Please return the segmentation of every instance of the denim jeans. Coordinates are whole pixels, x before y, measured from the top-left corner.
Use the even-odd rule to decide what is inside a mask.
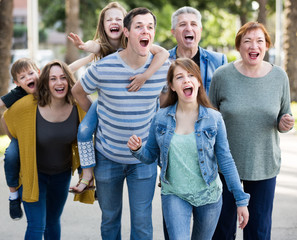
[[[5,173],[7,185],[10,187],[17,187],[19,184],[20,161],[19,154],[18,139],[12,138],[10,143],[8,147],[7,147],[5,151],[4,166]]]
[[[169,237],[170,240],[210,240],[215,230],[220,214],[222,204],[222,200],[221,196],[218,202],[197,207],[192,205],[186,201],[173,194],[168,195],[161,195],[162,201],[162,208],[165,221]],[[192,238],[190,232],[191,217],[193,213],[193,221]]]
[[[243,240],[254,240],[258,239],[265,240],[270,240],[271,238],[272,213],[276,181],[276,177],[273,178],[259,181],[243,181],[243,186],[245,192],[250,194],[250,199],[248,207],[249,213],[249,220],[247,225],[243,230]],[[231,240],[236,238],[236,229],[237,213],[237,209],[233,195],[228,191],[224,177],[220,173],[221,180],[223,184],[223,204],[221,213],[219,221],[212,240]]]
[[[81,167],[84,168],[94,167],[95,165],[95,153],[93,139],[93,135],[95,132],[97,126],[98,120],[96,108],[97,108],[97,101],[94,101],[88,111],[86,115],[80,124],[78,130],[77,139],[78,143],[78,147],[80,158]]]
[[[59,240],[61,236],[61,228],[60,219],[65,203],[67,199],[70,182],[71,174],[71,170],[55,175],[49,175],[38,172],[39,194],[39,202],[23,202],[23,204],[28,224],[25,236],[25,240],[42,240],[44,235],[44,240]]]
[[[101,235],[103,240],[121,240],[121,225],[122,203],[123,188],[124,180],[126,179],[128,189],[130,210],[131,222],[131,227],[130,240],[153,240],[152,213],[152,201],[154,194],[157,171],[156,163],[148,165],[140,163],[138,164],[122,164],[114,162],[106,158],[96,150],[96,157],[97,161],[94,171],[96,182],[98,201],[102,212]]]

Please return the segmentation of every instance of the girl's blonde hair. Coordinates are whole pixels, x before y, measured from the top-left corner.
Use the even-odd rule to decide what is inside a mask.
[[[104,19],[106,11],[113,8],[119,9],[123,14],[124,18],[126,14],[127,13],[123,6],[121,5],[117,2],[111,2],[105,7],[104,7],[99,15],[97,27],[95,35],[93,39],[93,40],[98,41],[100,45],[100,49],[98,54],[96,54],[96,58],[102,58],[108,55],[117,51],[110,43],[108,39],[108,37],[104,29]],[[124,34],[122,34],[121,39],[121,47],[125,48],[126,47],[126,43]]]

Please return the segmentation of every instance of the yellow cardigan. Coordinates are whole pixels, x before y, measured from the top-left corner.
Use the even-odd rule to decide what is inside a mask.
[[[4,112],[4,118],[9,131],[12,136],[18,140],[20,157],[20,183],[23,187],[22,200],[28,202],[35,202],[39,200],[39,192],[38,179],[36,155],[36,122],[37,102],[31,93],[16,102],[9,109]],[[75,196],[74,200],[86,203],[94,203],[94,191],[86,191],[82,194]],[[72,144],[72,151],[73,155],[72,160],[72,175],[80,164],[77,143]],[[77,107],[79,115],[79,121],[81,121],[85,115],[85,113],[77,103]]]

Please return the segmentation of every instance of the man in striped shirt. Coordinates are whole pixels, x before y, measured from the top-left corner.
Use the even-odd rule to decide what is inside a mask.
[[[159,95],[166,82],[167,71],[170,64],[168,60],[151,78],[149,78],[138,92],[129,92],[126,87],[130,82],[129,77],[145,72],[154,57],[149,50],[154,40],[156,19],[152,12],[145,8],[137,8],[130,11],[124,19],[124,33],[128,40],[127,47],[98,61],[88,68],[84,76],[73,88],[73,92],[79,103],[86,111],[90,105],[87,95],[98,91],[97,110],[98,122],[95,145],[96,151],[96,165],[94,169],[99,204],[102,212],[101,234],[103,239],[120,239],[123,183],[126,178],[128,187],[131,219],[131,239],[153,239],[151,214],[152,210],[152,202],[157,172],[157,163],[149,165],[142,164],[132,156],[126,144],[130,136],[134,134],[141,137],[144,145],[148,136],[150,124],[159,106]]]

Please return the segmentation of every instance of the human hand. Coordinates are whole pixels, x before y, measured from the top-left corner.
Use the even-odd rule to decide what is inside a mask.
[[[243,207],[237,207],[237,211],[239,226],[240,229],[242,229],[247,225],[249,218],[249,214],[248,210],[246,206],[241,206]]]
[[[68,38],[78,49],[82,49],[83,51],[83,45],[85,44],[78,35],[71,32],[68,37]]]
[[[131,150],[135,151],[139,149],[142,145],[142,141],[141,138],[136,136],[137,135],[132,135],[129,139],[127,143],[127,145]]]
[[[132,81],[127,87],[129,92],[135,91],[135,92],[139,90],[145,82],[147,80],[145,76],[143,75],[145,74],[137,74],[137,75],[130,77],[129,80]]]
[[[80,37],[76,34],[72,33],[70,33],[68,37],[68,38],[77,48],[85,51],[88,52],[96,54],[98,53],[100,49],[100,44],[93,40],[88,40],[87,42],[83,42]]]
[[[294,121],[295,123],[294,117],[289,114],[284,114],[281,118],[279,124],[279,130],[282,131],[289,131],[294,125]]]

